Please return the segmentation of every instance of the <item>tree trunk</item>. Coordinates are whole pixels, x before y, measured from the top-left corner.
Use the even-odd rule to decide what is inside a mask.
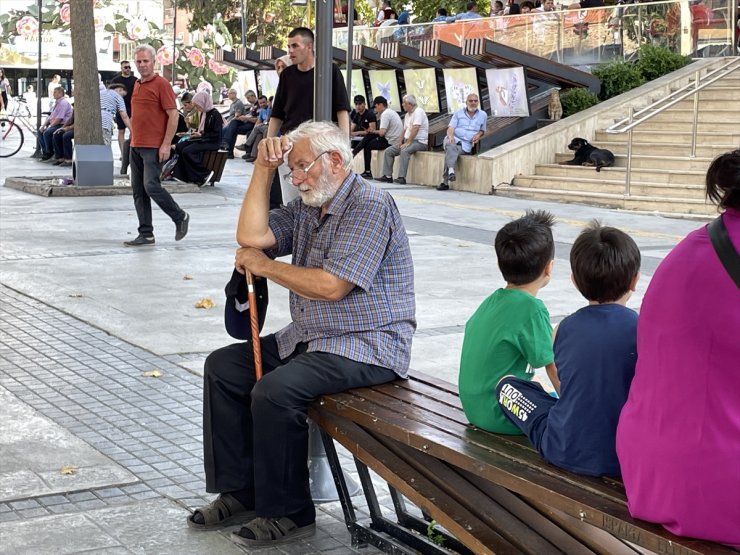
[[[74,137],[75,143],[80,145],[103,144],[101,112],[97,63],[97,50],[95,42],[94,15],[93,2],[89,0],[70,0],[70,26],[73,52],[74,104],[75,116]]]

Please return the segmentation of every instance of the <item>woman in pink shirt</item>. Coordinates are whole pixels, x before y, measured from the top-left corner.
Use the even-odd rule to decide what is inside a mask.
[[[705,226],[691,233],[672,250],[656,270],[642,303],[638,325],[637,340],[638,361],[628,400],[622,411],[617,432],[617,450],[632,517],[659,523],[674,534],[740,546],[740,290],[718,258]],[[706,195],[724,211],[721,216],[735,250],[740,252],[740,149],[718,157],[712,162],[706,177]]]

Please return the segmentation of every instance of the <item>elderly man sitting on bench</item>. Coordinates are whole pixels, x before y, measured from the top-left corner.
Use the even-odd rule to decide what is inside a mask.
[[[443,181],[436,189],[441,191],[449,190],[449,182],[456,180],[456,165],[460,154],[471,154],[474,147],[480,139],[484,135],[487,123],[487,114],[479,108],[479,99],[477,95],[470,93],[466,100],[466,106],[455,112],[450,121],[444,141],[445,159],[443,174]]]
[[[305,122],[286,135],[266,138],[259,143],[258,155],[238,220],[235,265],[241,272],[248,271],[289,289],[291,322],[279,331],[261,338],[262,377],[258,382],[252,341],[237,343],[211,353],[206,360],[204,376],[204,460],[207,491],[221,495],[188,518],[189,525],[196,530],[212,530],[241,523],[243,528],[231,534],[231,540],[251,549],[269,547],[315,534],[316,514],[309,487],[307,410],[320,395],[383,383],[407,376],[415,317],[413,262],[403,222],[391,195],[351,171],[352,156],[346,131],[329,122]],[[301,195],[284,206],[268,211],[272,177],[287,153],[290,180]],[[291,262],[277,260],[291,254]]]

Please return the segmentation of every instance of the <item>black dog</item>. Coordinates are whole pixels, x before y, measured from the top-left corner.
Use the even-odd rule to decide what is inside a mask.
[[[600,149],[593,146],[585,139],[576,137],[568,144],[568,149],[574,151],[574,159],[564,162],[560,164],[568,165],[595,166],[598,173],[602,167],[610,167],[614,166],[615,158],[613,153],[606,149]]]

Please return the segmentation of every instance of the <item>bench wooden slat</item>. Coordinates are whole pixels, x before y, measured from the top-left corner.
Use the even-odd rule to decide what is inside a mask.
[[[561,549],[540,535],[536,529],[519,519],[483,493],[469,481],[462,477],[459,471],[432,457],[395,441],[394,443],[385,445],[405,460],[418,472],[434,483],[452,497],[486,522],[508,540],[514,542],[518,540],[520,548],[529,553],[535,554],[548,553],[593,554],[593,552],[577,542],[572,542],[567,550]],[[382,438],[376,437],[379,441],[383,442]]]
[[[473,483],[483,492],[515,514],[519,514],[520,511],[531,511],[538,515],[546,517],[548,522],[554,526],[558,531],[565,533],[586,545],[595,552],[605,555],[634,555],[635,551],[632,547],[628,547],[623,541],[592,525],[581,521],[562,512],[547,506],[531,497],[524,499],[497,485],[489,482],[480,477],[461,469],[461,474]]]
[[[364,428],[370,429],[470,472],[527,498],[536,499],[567,514],[606,530],[617,536],[657,552],[666,553],[685,553],[677,549],[681,538],[674,536],[657,525],[633,520],[623,503],[619,503],[575,483],[571,483],[510,459],[488,449],[449,434],[440,434],[406,415],[399,414],[347,393],[321,397],[321,409],[352,420]],[[716,546],[711,553],[732,553],[737,555],[737,551]],[[687,549],[686,553],[703,553]],[[688,542],[680,542],[684,547]],[[433,437],[428,437],[431,430]]]
[[[518,554],[522,552],[424,477],[420,477],[417,472],[358,425],[338,415],[316,410],[312,407],[309,411],[309,416],[336,440],[372,469],[386,481],[429,515],[475,553],[486,554]],[[429,499],[433,499],[446,508],[443,512],[437,505],[431,503]]]
[[[510,442],[507,438],[512,436],[493,436],[488,433],[460,423],[460,419],[449,419],[428,409],[423,412],[416,410],[423,403],[412,391],[396,388],[391,391],[406,398],[406,400],[384,396],[380,393],[388,389],[380,386],[375,388],[366,388],[355,390],[355,394],[368,401],[374,402],[380,410],[385,409],[404,415],[408,418],[414,418],[420,423],[441,434],[448,434],[466,439],[472,443],[515,461],[527,465],[536,470],[566,482],[577,483],[582,487],[587,483],[593,493],[606,497],[617,503],[626,504],[626,500],[621,489],[614,486],[614,482],[606,482],[601,479],[575,475],[545,462],[538,453],[529,446]],[[427,433],[426,438],[436,440],[436,436]],[[492,436],[497,439],[494,444],[491,440]]]

